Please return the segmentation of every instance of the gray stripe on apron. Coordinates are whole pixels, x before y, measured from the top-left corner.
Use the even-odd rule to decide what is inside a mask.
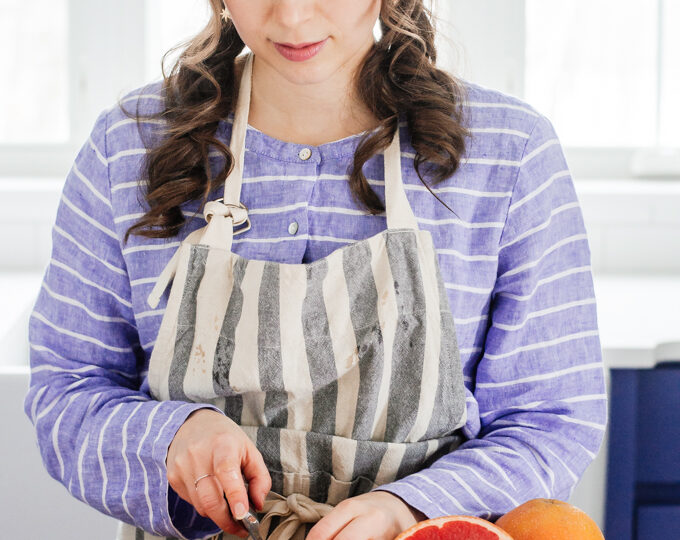
[[[434,255],[441,316],[441,340],[438,381],[434,407],[428,427],[424,437],[428,439],[437,438],[450,434],[454,425],[461,419],[465,405],[465,395],[460,364],[460,357],[454,320],[449,301],[438,266],[438,259],[435,251]]]
[[[395,332],[393,350],[393,359],[385,435],[385,442],[403,442],[409,434],[417,416],[425,351],[426,323],[426,305],[421,272],[418,259],[418,245],[415,231],[408,231],[395,234],[387,234],[385,239],[387,252],[393,277],[396,297],[398,324]],[[432,385],[436,385],[438,381],[432,381]]]
[[[282,468],[280,458],[281,453],[280,438],[280,429],[269,427],[258,427],[256,437],[256,446],[262,455],[272,480],[272,485],[271,490],[279,494],[283,494],[283,475],[281,474]]]
[[[418,470],[423,470],[429,468],[434,462],[457,449],[466,439],[461,433],[460,429],[450,435],[436,439],[437,449],[418,466]]]
[[[270,471],[281,471],[280,429],[276,429],[287,425],[288,412],[287,407],[288,394],[280,388],[284,388],[280,344],[281,346],[280,323],[280,297],[279,266],[271,262],[265,262],[262,274],[258,299],[258,359],[260,386],[265,393],[264,413],[269,427],[257,428],[256,445],[262,454]],[[281,475],[271,474],[273,491],[280,494],[283,490],[283,483]]]
[[[384,455],[388,447],[387,443],[369,440],[358,440],[356,449],[353,473],[353,478],[364,477],[374,482],[376,478]],[[360,482],[356,485],[353,485],[349,496],[354,496],[360,494],[358,490],[366,488]]]
[[[425,459],[428,447],[428,442],[424,441],[420,442],[412,443],[406,445],[404,455],[397,471],[395,479],[399,479],[416,472],[420,470]]]
[[[248,262],[245,258],[237,257],[233,269],[234,281],[222,326],[215,350],[213,370],[213,387],[217,395],[225,395],[225,413],[234,421],[240,424],[243,404],[241,396],[233,392],[229,385],[229,371],[233,360],[235,331],[242,314],[243,304],[243,293],[241,289],[241,285]]]
[[[466,439],[462,433],[462,429],[458,429],[453,434],[443,437],[437,439],[437,449],[433,455],[421,466],[425,467],[429,467],[431,461],[433,461],[444,455],[449,454],[460,446]]]
[[[261,389],[265,392],[264,414],[269,427],[287,427],[288,411],[287,407],[288,393],[284,390],[283,371],[281,357],[281,339],[279,265],[271,262],[265,262],[261,280],[258,302],[259,331],[258,336],[258,355],[259,377]]]
[[[314,500],[323,502],[328,500],[328,494],[330,483],[330,475],[327,471],[332,471],[332,436],[326,434],[322,434],[311,431],[305,434],[308,468],[313,480],[310,483],[310,492],[308,496]]]
[[[190,266],[188,270],[181,302],[179,309],[177,323],[177,331],[173,359],[169,372],[169,395],[171,400],[189,401],[183,390],[183,385],[193,344],[196,320],[196,296],[205,271],[205,266],[208,252],[207,248],[194,245],[191,248],[191,255],[189,261]]]
[[[369,242],[359,242],[343,250],[343,269],[349,298],[350,312],[358,349],[360,375],[359,390],[352,436],[356,440],[366,440],[371,437],[374,418],[376,414],[378,394],[371,390],[379,385],[383,372],[384,353],[382,343],[382,337],[377,309],[378,303],[378,295],[371,266],[371,250]]]
[[[332,470],[332,440],[330,436],[318,436],[318,434],[333,435],[335,431],[336,406],[338,395],[337,371],[333,351],[333,345],[330,333],[327,311],[323,295],[323,283],[328,271],[328,262],[324,259],[317,263],[306,267],[307,277],[307,286],[305,298],[303,299],[301,315],[305,345],[313,391],[312,398],[312,428],[306,435],[306,439],[308,470],[312,473],[318,469],[328,471]],[[330,483],[330,475],[320,475],[317,480],[310,483],[311,492],[309,496],[314,500],[321,501],[327,500]]]
[[[320,433],[333,434],[335,430],[336,402],[338,393],[337,372],[333,351],[333,345],[330,333],[327,313],[323,295],[323,282],[328,270],[328,264],[327,260],[322,260],[317,264],[307,266],[307,290],[302,306],[302,322],[305,344],[313,390],[313,406],[312,431]]]

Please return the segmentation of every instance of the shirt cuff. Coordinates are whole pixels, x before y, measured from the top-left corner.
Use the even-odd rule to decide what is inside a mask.
[[[216,534],[222,531],[211,519],[200,516],[195,510],[191,504],[180,498],[172,488],[167,480],[167,469],[166,460],[169,447],[177,432],[190,414],[199,409],[212,409],[224,415],[223,411],[213,405],[202,403],[188,403],[182,405],[178,411],[163,429],[154,446],[153,453],[154,459],[161,469],[164,480],[161,484],[161,491],[158,495],[158,508],[162,508],[162,514],[158,517],[157,529],[163,536],[174,536],[188,540],[200,540]]]

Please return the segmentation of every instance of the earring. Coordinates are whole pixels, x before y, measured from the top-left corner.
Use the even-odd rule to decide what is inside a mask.
[[[226,6],[226,4],[223,10],[222,9],[221,15],[222,19],[226,22],[229,22],[230,16],[230,14]]]

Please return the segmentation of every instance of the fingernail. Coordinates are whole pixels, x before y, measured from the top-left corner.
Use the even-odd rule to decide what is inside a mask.
[[[246,507],[240,502],[235,505],[234,512],[234,516],[235,518],[240,520],[241,519],[245,516],[246,512]]]

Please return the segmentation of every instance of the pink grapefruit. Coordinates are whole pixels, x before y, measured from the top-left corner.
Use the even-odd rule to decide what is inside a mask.
[[[395,540],[513,540],[509,534],[500,528],[488,521],[472,516],[452,515],[426,520],[419,522],[400,534]]]

